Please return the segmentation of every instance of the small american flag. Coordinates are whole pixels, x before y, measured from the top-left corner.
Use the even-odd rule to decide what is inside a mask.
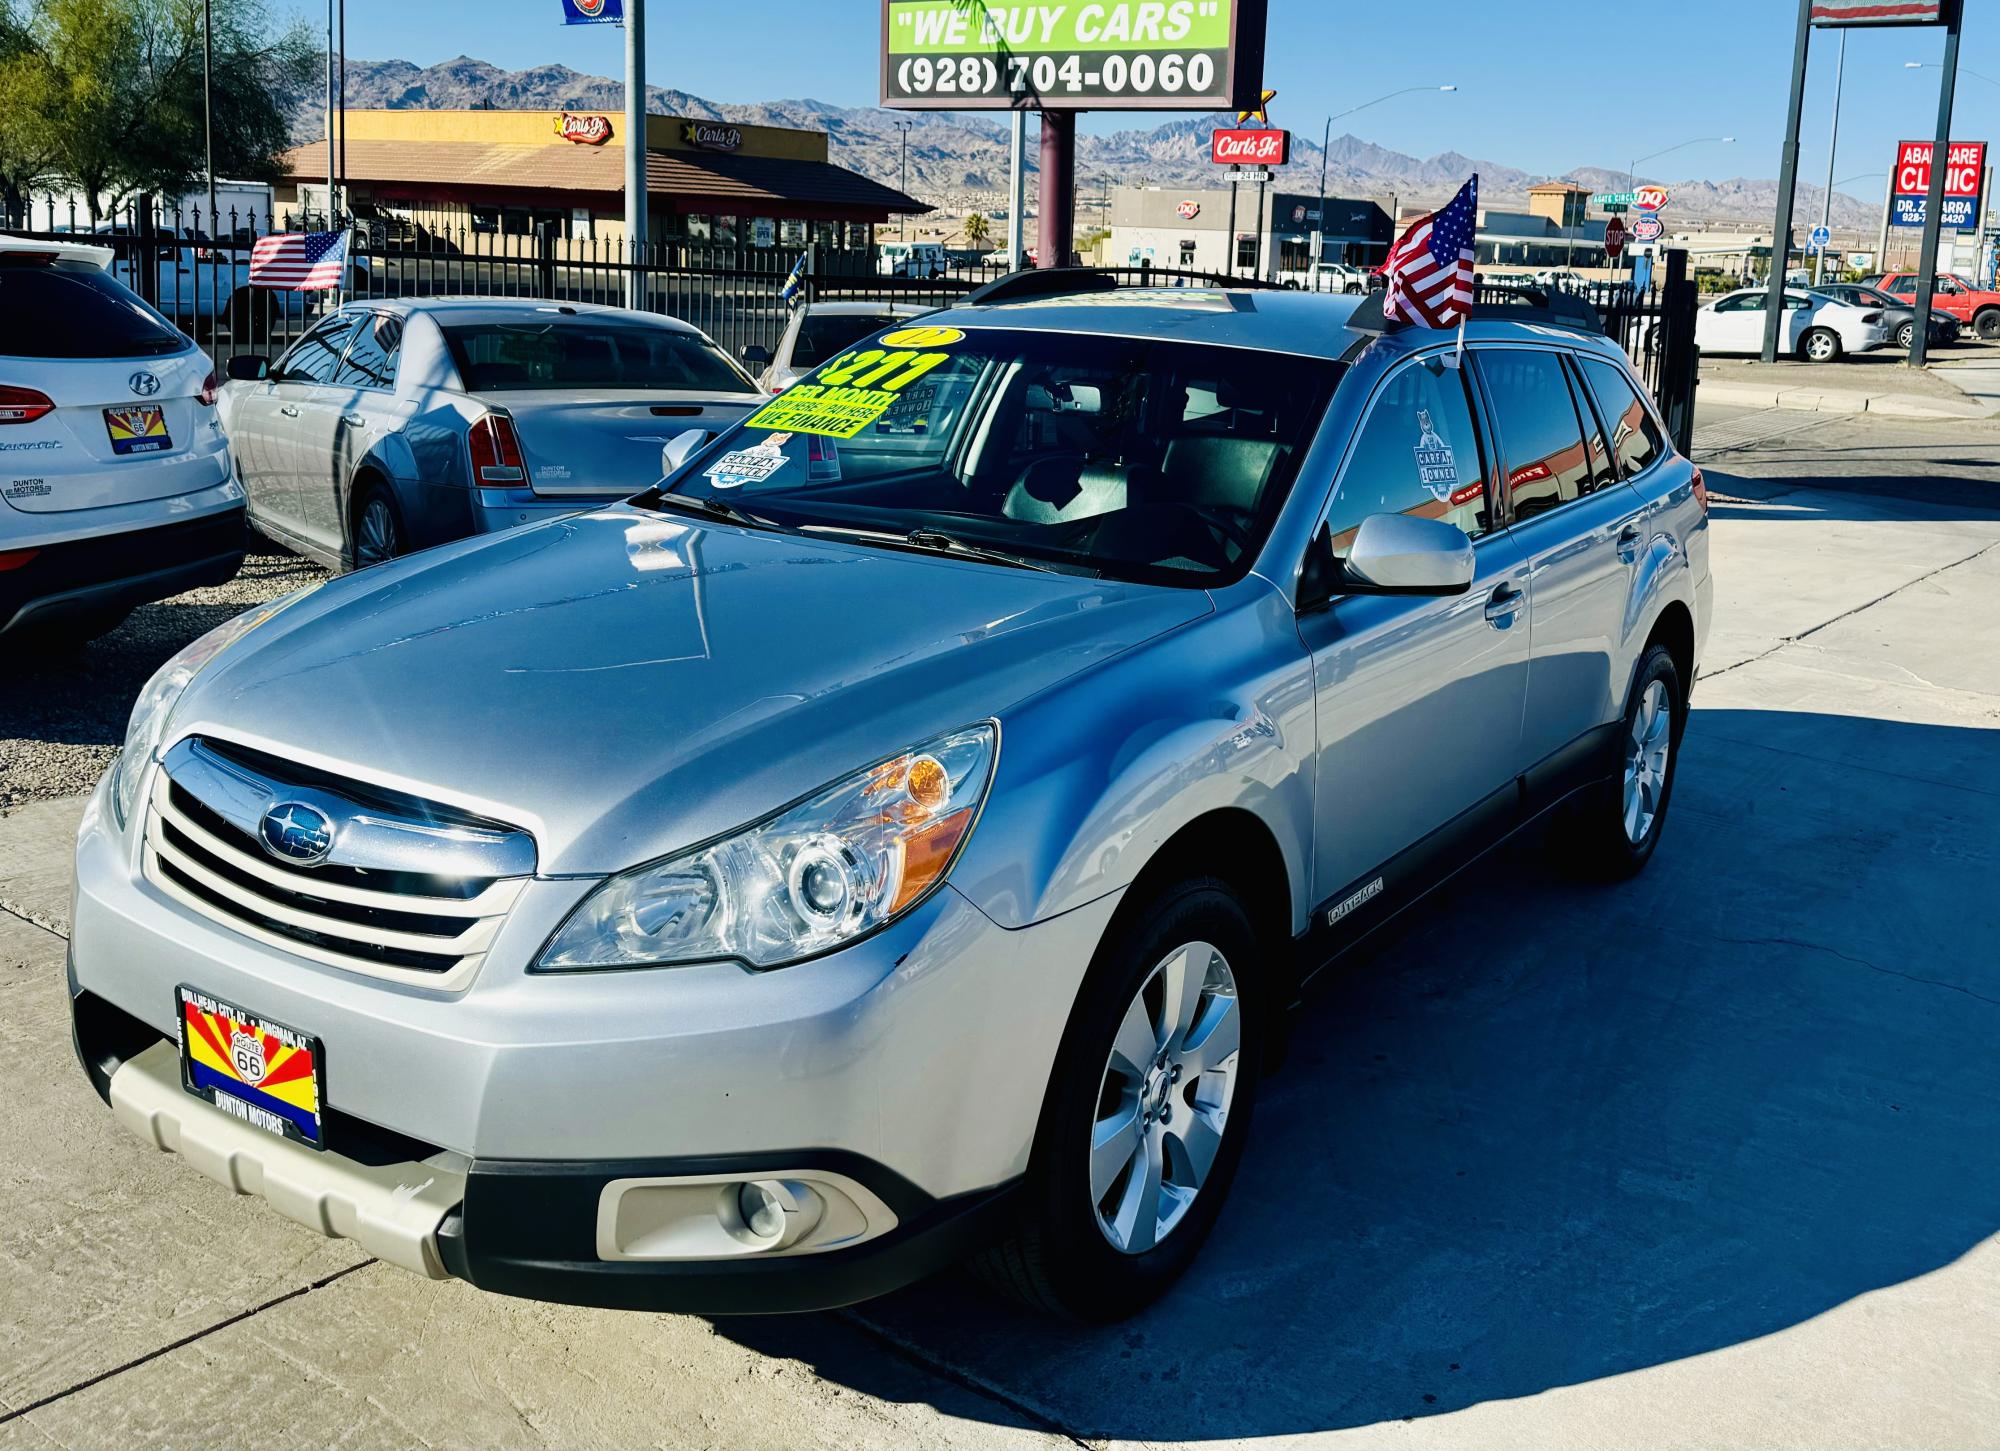
[[[1434,329],[1456,328],[1467,317],[1474,300],[1478,177],[1474,175],[1445,208],[1415,223],[1392,250],[1381,270],[1389,279],[1383,304],[1384,317]]]
[[[348,232],[278,233],[258,239],[253,246],[249,279],[251,286],[269,289],[307,291],[341,288],[348,258]]]

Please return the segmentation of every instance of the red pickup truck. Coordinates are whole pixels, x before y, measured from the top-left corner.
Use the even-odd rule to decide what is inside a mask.
[[[1984,341],[2000,341],[2000,291],[1982,290],[1958,274],[1939,274],[1932,307],[1957,319]],[[1915,273],[1888,274],[1877,284],[1880,290],[1910,304],[1915,302],[1918,278]]]

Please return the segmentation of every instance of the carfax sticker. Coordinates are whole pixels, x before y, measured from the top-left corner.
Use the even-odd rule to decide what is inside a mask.
[[[1458,475],[1454,451],[1436,430],[1429,409],[1418,409],[1416,414],[1421,435],[1414,451],[1420,480],[1439,502],[1448,501],[1458,487]]]
[[[788,459],[774,439],[761,443],[755,448],[727,453],[709,468],[704,475],[717,489],[728,489],[766,482],[788,463]]]

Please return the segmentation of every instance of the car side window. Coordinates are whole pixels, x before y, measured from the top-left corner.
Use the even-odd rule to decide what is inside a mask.
[[[1760,311],[1766,310],[1767,297],[1762,293],[1745,295],[1723,299],[1715,305],[1715,310],[1719,312]]]
[[[1664,440],[1652,416],[1621,369],[1609,362],[1587,358],[1579,360],[1584,374],[1598,405],[1598,411],[1612,431],[1612,447],[1625,478],[1629,479],[1650,466],[1664,452]]]
[[[307,333],[280,361],[270,375],[274,382],[317,383],[330,381],[336,371],[348,340],[360,320],[358,314],[342,313],[323,321]]]
[[[1575,399],[1558,355],[1545,350],[1482,349],[1474,355],[1493,404],[1516,517],[1527,518],[1574,500],[1599,486],[1586,449]]]
[[[403,325],[400,319],[390,315],[368,314],[354,333],[332,381],[337,385],[386,390],[393,389]]]
[[[1345,558],[1363,518],[1375,513],[1405,513],[1452,522],[1476,540],[1491,529],[1483,456],[1463,375],[1434,356],[1404,366],[1381,387],[1357,436],[1328,510],[1327,521],[1336,557]]]

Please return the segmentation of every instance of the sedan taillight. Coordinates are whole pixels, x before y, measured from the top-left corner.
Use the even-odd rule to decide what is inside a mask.
[[[1880,311],[1871,311],[1863,314],[1862,321],[1866,324],[1873,325],[1881,322],[1883,315]]]
[[[209,371],[196,398],[201,405],[212,407],[216,405],[220,386],[218,375],[213,369]]]
[[[469,433],[469,444],[476,483],[498,485],[522,483],[526,477],[522,453],[512,419],[507,413],[488,412],[473,423]]]
[[[1705,515],[1709,512],[1710,504],[1708,489],[1701,469],[1697,465],[1692,472],[1692,485],[1694,495],[1702,510]]]
[[[0,425],[16,424],[34,422],[52,411],[55,406],[52,400],[42,392],[28,388],[0,385]]]

